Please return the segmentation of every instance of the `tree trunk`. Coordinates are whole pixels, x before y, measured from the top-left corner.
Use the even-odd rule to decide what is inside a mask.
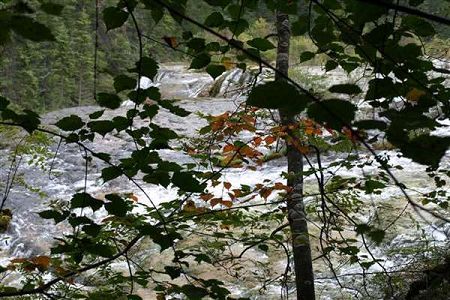
[[[314,285],[314,276],[312,266],[311,249],[309,239],[308,229],[303,200],[303,155],[288,143],[287,150],[288,172],[289,176],[287,184],[292,190],[287,199],[288,218],[292,236],[292,244],[294,260],[295,278],[297,293],[297,299],[304,300],[315,300]],[[277,30],[278,42],[276,66],[283,74],[288,75],[289,63],[290,29],[290,24],[288,15],[277,11]],[[280,109],[279,112],[282,125],[289,125],[295,123],[295,115],[289,111]],[[284,80],[278,73],[275,80]]]

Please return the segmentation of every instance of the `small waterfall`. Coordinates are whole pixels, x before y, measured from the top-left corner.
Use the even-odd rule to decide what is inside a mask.
[[[241,96],[246,94],[250,89],[253,84],[259,84],[274,77],[274,73],[271,69],[264,68],[260,71],[257,69],[251,69],[244,71],[241,69],[236,68],[228,71],[223,74],[216,79],[209,92],[209,96],[216,97],[232,98]]]
[[[186,66],[162,66],[153,81],[146,77],[141,78],[140,86],[144,89],[153,86],[159,87],[162,97],[168,99],[184,99],[195,98],[205,96],[209,96],[207,92],[213,83],[211,76],[204,72],[199,72],[188,70]]]
[[[264,68],[261,70],[253,68],[245,71],[237,68],[227,71],[214,80],[206,72],[202,72],[187,70],[185,66],[175,65],[177,66],[162,66],[153,81],[146,77],[142,77],[140,83],[140,88],[145,89],[154,86],[159,88],[163,98],[168,99],[189,99],[203,97],[234,98],[244,95],[249,91],[252,85],[261,83],[274,78],[274,73],[271,69]],[[125,101],[124,105],[132,104],[131,101]]]

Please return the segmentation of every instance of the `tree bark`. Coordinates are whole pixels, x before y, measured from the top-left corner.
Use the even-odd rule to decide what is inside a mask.
[[[303,157],[301,153],[291,145],[287,144],[288,179],[287,184],[291,189],[291,193],[288,196],[287,203],[288,217],[292,238],[292,243],[297,294],[297,299],[304,300],[315,300],[314,283],[314,276],[312,266],[311,250],[306,216],[303,199]],[[288,75],[289,65],[290,27],[289,17],[286,13],[277,12],[276,19],[278,42],[276,66],[283,74]],[[280,109],[279,113],[282,125],[289,125],[295,123],[295,114],[289,111]],[[284,80],[278,73],[275,80]]]

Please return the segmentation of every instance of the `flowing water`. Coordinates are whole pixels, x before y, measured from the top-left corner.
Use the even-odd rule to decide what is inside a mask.
[[[56,226],[40,218],[37,213],[46,207],[48,199],[68,199],[72,193],[86,190],[98,197],[111,192],[132,192],[138,196],[143,203],[150,204],[141,193],[125,179],[117,179],[104,184],[99,177],[103,164],[95,160],[90,163],[86,182],[84,168],[83,151],[72,145],[61,144],[56,155],[41,163],[42,169],[31,162],[31,155],[25,155],[18,170],[18,175],[27,185],[17,183],[13,187],[5,206],[12,210],[13,218],[8,230],[0,236],[0,262],[4,265],[13,257],[27,257],[46,254],[55,237],[65,230],[65,225],[61,224]],[[233,69],[213,82],[207,73],[188,71],[184,65],[163,66],[153,83],[144,78],[140,85],[144,87],[154,85],[159,87],[164,98],[178,99],[177,104],[192,112],[198,111],[207,114],[219,114],[234,109],[243,100],[242,96],[255,81],[251,73]],[[408,257],[392,256],[386,253],[392,250],[410,246],[425,238],[436,245],[442,246],[449,242],[450,226],[426,216],[427,222],[416,216],[414,218],[421,227],[416,230],[411,228],[407,218],[400,219],[395,233],[391,233],[388,241],[379,247],[374,247],[374,254],[386,260],[381,264],[387,268],[395,269],[408,261]],[[287,169],[283,158],[272,160],[255,170],[230,169],[225,171],[224,180],[238,186],[242,184],[253,185],[267,179],[272,181],[281,180],[280,174]],[[395,151],[384,151],[385,155],[390,155],[392,163],[402,165],[403,169],[393,171],[399,180],[410,188],[409,195],[416,196],[432,188],[423,167],[397,155]],[[197,130],[207,124],[194,113],[185,118],[177,117],[163,110],[155,117],[155,122],[162,126],[166,126],[187,137],[197,136]],[[89,147],[98,152],[107,152],[118,158],[125,156],[135,149],[132,139],[121,134],[96,139]],[[392,217],[392,209],[401,210],[406,203],[397,187],[391,186],[378,195],[372,196],[362,195],[361,200],[365,201],[370,208],[374,203],[380,207],[386,204],[386,218]],[[338,299],[337,285],[324,263],[316,266],[317,288],[321,299]],[[46,114],[43,118],[43,124],[53,124],[61,117],[74,114],[87,118],[88,114],[98,110],[95,106],[64,109]],[[2,141],[0,148],[0,174],[1,182],[6,182],[14,145],[18,143],[18,140]],[[141,183],[156,204],[176,198],[176,190],[148,185]],[[343,176],[361,176],[377,172],[378,168],[373,166],[362,169],[336,169],[335,174]],[[172,150],[160,150],[160,156],[181,163],[191,162],[192,158],[178,151]],[[337,270],[338,275],[343,275],[343,283],[347,273],[359,273],[361,269],[344,263]],[[371,220],[377,217],[368,208],[353,216],[356,220],[362,222]],[[102,118],[109,119],[117,115],[123,115],[129,107],[126,101],[122,107],[114,111],[107,110]],[[310,192],[317,191],[315,176],[310,176],[305,179],[305,190]],[[325,165],[341,159],[345,159],[345,155],[325,154],[323,160]],[[343,73],[333,72],[327,80],[327,84],[343,81]],[[263,70],[256,82],[267,80],[274,75],[268,70]],[[450,124],[446,122],[436,133],[442,135],[450,135],[449,130]],[[311,68],[304,70],[305,74],[323,75],[321,68]],[[279,287],[271,286],[269,295],[276,299],[280,292]],[[237,284],[234,290],[242,295],[250,295]],[[55,139],[50,147],[52,153],[56,152],[59,141]],[[448,152],[442,163],[450,168],[450,156]],[[36,190],[30,190],[30,186],[36,188],[46,197],[41,198]],[[270,296],[252,296],[256,299],[266,299]],[[379,271],[380,266],[374,266],[370,271]],[[283,261],[279,261],[280,269],[284,268]],[[415,214],[409,208],[408,213]],[[314,157],[310,159],[316,164]],[[353,282],[347,282],[351,287]],[[255,256],[262,255],[255,252]]]

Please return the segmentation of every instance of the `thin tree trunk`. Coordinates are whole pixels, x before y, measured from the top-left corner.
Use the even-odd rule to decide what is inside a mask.
[[[287,200],[288,216],[292,237],[292,244],[294,260],[295,275],[295,279],[297,291],[297,299],[304,300],[315,300],[314,283],[314,276],[312,266],[311,249],[309,239],[308,229],[303,199],[303,155],[288,143],[287,148],[288,171],[289,175],[287,184],[292,189]],[[290,26],[288,14],[277,12],[277,30],[278,42],[276,66],[283,74],[288,75],[289,65]],[[289,125],[295,123],[295,114],[285,110],[280,109],[279,112],[281,121],[283,125]],[[275,80],[283,80],[278,74]]]
[[[78,81],[79,85],[78,98],[78,106],[81,106],[82,102],[82,83],[83,75],[81,70],[80,68],[79,79],[79,83]]]

